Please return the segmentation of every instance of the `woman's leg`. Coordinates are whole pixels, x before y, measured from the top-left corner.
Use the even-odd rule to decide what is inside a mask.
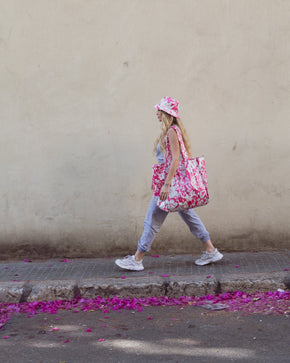
[[[214,250],[214,246],[212,244],[210,240],[209,232],[206,229],[204,225],[199,217],[194,211],[193,209],[189,209],[182,211],[178,212],[180,216],[183,220],[188,226],[192,234],[202,242],[204,243],[205,247],[208,252],[212,252]]]
[[[131,270],[139,271],[144,269],[142,262],[143,256],[150,248],[156,235],[164,221],[168,213],[162,210],[157,206],[155,201],[153,197],[152,197],[144,222],[144,230],[142,235],[138,243],[138,247],[135,255],[131,256],[127,256],[124,258],[115,260],[116,265],[124,269]]]
[[[184,221],[188,226],[192,234],[193,234],[204,243],[205,251],[200,258],[194,262],[198,265],[204,265],[221,260],[223,256],[213,245],[210,239],[209,234],[202,222],[198,216],[192,208],[188,210],[179,212],[179,214]]]
[[[144,222],[144,230],[142,235],[138,243],[138,247],[135,256],[136,260],[138,261],[142,260],[143,256],[146,252],[150,250],[152,244],[155,237],[163,223],[168,213],[160,209],[157,205],[153,197],[152,197]]]

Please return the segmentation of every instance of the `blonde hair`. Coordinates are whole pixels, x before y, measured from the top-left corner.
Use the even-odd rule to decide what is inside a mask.
[[[154,152],[156,152],[157,146],[159,142],[160,144],[160,148],[163,153],[166,154],[166,149],[165,140],[166,134],[169,128],[174,125],[178,126],[181,132],[184,144],[187,151],[188,155],[191,159],[192,156],[191,151],[190,141],[188,135],[184,126],[180,119],[172,116],[169,114],[161,110],[162,114],[162,129],[161,133],[157,139],[156,140],[154,146]]]

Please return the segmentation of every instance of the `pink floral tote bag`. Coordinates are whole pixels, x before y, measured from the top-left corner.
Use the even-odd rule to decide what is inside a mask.
[[[204,157],[189,158],[185,147],[183,141],[180,129],[176,126],[172,126],[177,134],[180,145],[182,157],[180,161],[176,172],[171,184],[169,196],[165,201],[160,200],[160,191],[164,183],[169,170],[172,158],[168,136],[166,136],[165,141],[167,150],[165,163],[154,164],[152,167],[153,174],[152,179],[152,184],[153,194],[158,207],[165,211],[169,212],[180,211],[206,205],[209,201],[208,184]]]

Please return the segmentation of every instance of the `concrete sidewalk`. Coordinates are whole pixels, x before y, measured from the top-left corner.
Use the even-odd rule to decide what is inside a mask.
[[[64,299],[70,300],[79,295],[86,298],[93,298],[97,296],[109,297],[113,295],[134,297],[149,296],[170,296],[191,295],[199,296],[229,291],[241,290],[245,292],[283,290],[290,289],[290,250],[259,252],[246,252],[224,253],[224,258],[217,263],[205,266],[196,266],[193,261],[199,256],[187,255],[175,255],[145,256],[144,261],[145,270],[136,272],[120,270],[114,263],[115,258],[78,259],[70,260],[65,259],[37,261],[0,262],[0,302],[17,302]]]

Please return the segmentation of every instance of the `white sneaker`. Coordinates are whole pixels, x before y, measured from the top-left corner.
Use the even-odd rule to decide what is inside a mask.
[[[208,264],[214,262],[216,262],[222,259],[223,257],[223,256],[216,248],[212,253],[206,252],[208,251],[204,251],[200,259],[197,259],[195,262],[196,265],[200,265],[200,266]]]
[[[142,261],[136,261],[134,255],[129,255],[121,259],[119,259],[115,260],[115,264],[121,268],[129,270],[139,271],[144,270],[144,267]]]

